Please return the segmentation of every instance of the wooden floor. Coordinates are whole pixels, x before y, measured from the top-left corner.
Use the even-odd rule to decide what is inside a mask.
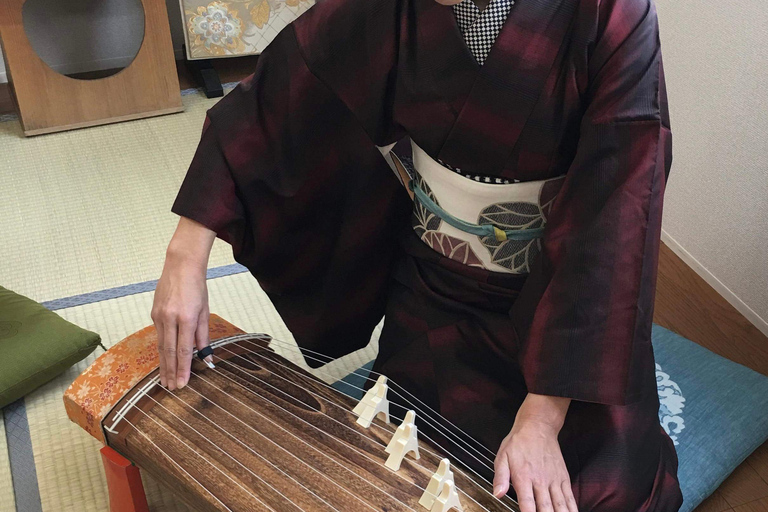
[[[666,246],[662,245],[660,260],[654,322],[678,333],[727,358],[751,368],[768,376],[768,339],[751,324],[711,287]],[[696,512],[768,512],[768,444],[765,444],[747,459],[723,484],[715,493],[698,508]],[[223,83],[240,80],[252,72],[256,66],[257,56],[232,59],[220,59],[215,61],[215,67],[219,72]],[[0,84],[0,114],[10,113],[14,110],[7,84]],[[182,63],[177,63],[181,89],[195,87],[191,74]]]
[[[662,245],[660,260],[654,320],[659,324],[692,340],[720,355],[753,369],[768,376],[768,339],[739,313],[711,287],[666,246]],[[723,484],[715,493],[698,508],[696,512],[768,512],[768,442],[747,459]]]

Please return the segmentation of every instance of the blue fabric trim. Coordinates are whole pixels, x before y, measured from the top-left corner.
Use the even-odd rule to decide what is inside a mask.
[[[5,426],[7,445],[9,454],[11,474],[17,512],[42,512],[42,507],[30,434],[24,399],[22,398],[3,408],[3,418]]]
[[[157,280],[152,280],[88,293],[47,301],[42,303],[43,306],[53,311],[127,296],[152,291],[156,288]],[[207,274],[207,279],[212,279],[247,272],[247,268],[239,264],[229,265],[208,269]]]
[[[419,187],[415,185],[414,180],[411,180],[408,185],[409,189],[413,192],[416,198],[431,212],[436,215],[450,225],[462,231],[481,237],[493,237],[498,239],[496,232],[493,225],[482,225],[469,223],[457,218],[446,211],[438,205]],[[507,230],[501,230],[509,240],[526,241],[541,237],[544,232],[544,228],[528,228],[530,229]]]
[[[24,397],[2,409],[7,444],[10,462],[11,474],[17,512],[42,512],[42,506]],[[153,280],[42,302],[43,306],[53,311],[127,296],[152,291],[156,288],[157,280]],[[212,279],[247,272],[247,268],[239,264],[233,264],[209,269],[205,278]],[[0,115],[0,122],[14,121],[19,118],[14,114]],[[200,91],[202,89],[196,88],[181,91],[182,96]],[[234,82],[223,84],[223,88],[228,89],[238,85]]]
[[[17,512],[42,512],[41,501],[24,398],[22,398],[2,409],[11,466],[11,471]],[[127,296],[154,290],[158,280],[152,280],[49,301],[41,303],[50,310],[58,310]],[[207,269],[207,280],[248,272],[247,268],[238,263]]]

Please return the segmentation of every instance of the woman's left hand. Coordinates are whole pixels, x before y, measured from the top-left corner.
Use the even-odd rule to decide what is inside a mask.
[[[512,429],[502,442],[495,460],[494,495],[499,498],[508,493],[510,482],[514,488],[522,512],[577,512],[576,502],[571,487],[570,478],[559,446],[558,435],[561,428],[570,402],[568,398],[529,394],[524,401],[519,410]]]

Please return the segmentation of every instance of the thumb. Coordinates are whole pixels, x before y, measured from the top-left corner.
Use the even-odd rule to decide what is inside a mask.
[[[495,464],[495,473],[493,483],[493,495],[498,498],[502,498],[509,491],[510,477],[509,463],[506,452],[502,452],[496,459]]]
[[[195,343],[198,351],[210,345],[209,332],[209,313],[206,307],[201,313],[199,317],[195,335]],[[208,355],[203,359],[211,368],[213,364],[213,359],[212,355]]]

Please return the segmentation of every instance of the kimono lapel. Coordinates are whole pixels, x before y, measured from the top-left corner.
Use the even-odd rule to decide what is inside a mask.
[[[451,7],[439,4],[434,0],[415,0],[417,15],[417,26],[418,34],[416,67],[425,69],[415,71],[420,75],[422,71],[427,71],[429,80],[437,93],[451,108],[454,119],[458,116],[477,77],[481,67],[477,62],[466,44]],[[421,76],[422,82],[417,85],[423,87],[423,76]]]
[[[433,53],[438,82],[444,89],[444,98],[458,113],[455,122],[437,155],[439,159],[452,166],[471,172],[500,175],[544,87],[545,83],[573,20],[579,0],[518,0],[511,10],[484,64],[479,67],[467,48],[450,8],[436,4],[433,0],[428,0],[446,11],[435,16],[435,29],[444,29],[442,49]],[[444,18],[449,16],[452,21],[450,26]],[[460,93],[461,88],[467,88],[463,97]]]

